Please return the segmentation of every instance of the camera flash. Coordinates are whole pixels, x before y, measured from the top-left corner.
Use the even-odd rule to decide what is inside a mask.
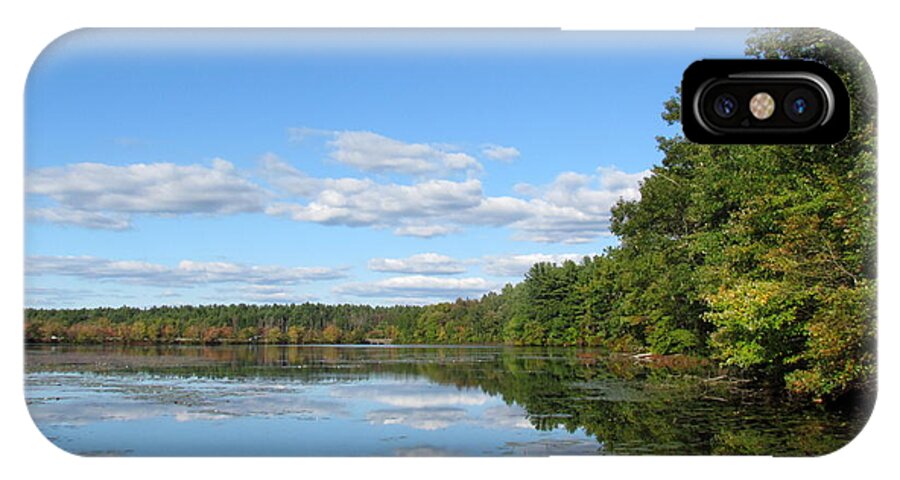
[[[771,117],[775,110],[775,102],[773,98],[770,94],[761,91],[752,97],[750,103],[750,110],[753,116],[759,120],[765,120]]]

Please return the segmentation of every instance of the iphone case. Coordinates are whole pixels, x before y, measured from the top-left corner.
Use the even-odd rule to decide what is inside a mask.
[[[875,398],[875,87],[866,62],[846,40],[825,30],[702,30],[679,32],[572,32],[551,30],[86,30],[66,34],[47,47],[33,65],[26,88],[25,396],[36,427],[59,448],[81,455],[186,456],[329,456],[651,454],[819,456],[842,448],[864,427]],[[841,76],[851,97],[851,133],[839,143],[822,145],[701,145],[685,139],[680,128],[682,72],[694,61],[714,59],[799,59],[824,64]]]

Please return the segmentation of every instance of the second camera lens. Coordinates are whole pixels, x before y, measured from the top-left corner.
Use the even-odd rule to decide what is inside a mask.
[[[798,98],[792,102],[791,107],[792,110],[795,115],[803,115],[807,110],[808,104],[805,98],[800,97],[802,98]]]
[[[727,94],[722,94],[714,100],[713,108],[717,115],[723,118],[730,118],[736,113],[738,104],[734,96]]]
[[[819,103],[818,96],[809,89],[802,88],[791,91],[784,97],[784,111],[786,116],[792,121],[798,123],[808,123],[813,121],[819,117]]]

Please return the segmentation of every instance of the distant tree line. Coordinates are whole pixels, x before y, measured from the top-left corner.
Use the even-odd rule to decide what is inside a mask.
[[[425,306],[378,307],[359,305],[230,305],[62,310],[27,309],[25,333],[27,341],[105,342],[167,342],[360,343],[379,338],[398,343],[502,343],[520,345],[599,346],[618,351],[689,354],[707,357],[747,374],[779,381],[794,393],[829,399],[870,386],[874,377],[875,301],[875,143],[874,88],[869,70],[851,45],[840,38],[819,30],[769,30],[755,32],[748,41],[747,54],[759,58],[797,58],[824,62],[843,77],[853,99],[852,129],[847,139],[836,145],[696,145],[679,136],[657,139],[665,158],[641,184],[641,200],[619,202],[612,210],[611,230],[619,239],[618,245],[597,256],[557,264],[537,263],[521,282],[480,298]],[[678,99],[668,100],[663,118],[673,124],[681,117]]]

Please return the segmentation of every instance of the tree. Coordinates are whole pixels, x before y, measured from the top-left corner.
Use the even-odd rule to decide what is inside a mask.
[[[337,326],[332,324],[327,326],[322,333],[322,337],[325,343],[334,344],[340,343],[343,333]]]

